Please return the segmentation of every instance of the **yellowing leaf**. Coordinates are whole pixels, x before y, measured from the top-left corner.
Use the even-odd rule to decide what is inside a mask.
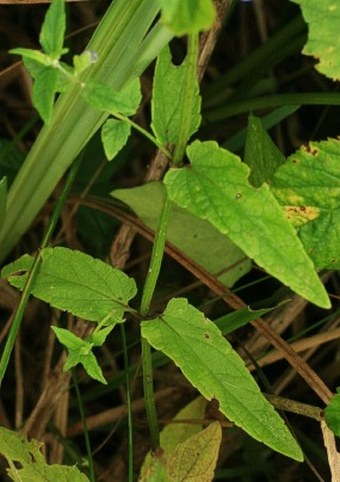
[[[338,28],[340,21],[340,5],[338,0],[292,0],[301,6],[303,16],[308,25],[308,40],[303,51],[306,55],[311,55],[319,61],[316,67],[319,71],[334,80],[340,80],[340,38]]]
[[[267,185],[256,188],[250,185],[248,181],[249,169],[238,157],[211,141],[205,142],[194,141],[186,150],[191,163],[189,167],[180,169],[171,169],[164,179],[172,201],[203,219],[207,219],[218,229],[225,234],[249,256],[267,271],[302,296],[316,304],[323,307],[330,307],[330,302],[326,291],[316,273],[312,262],[306,253],[295,231],[285,217],[279,204]]]
[[[222,431],[219,422],[214,422],[197,434],[193,435],[185,441],[178,445],[167,463],[167,469],[169,476],[171,482],[190,482],[211,482],[213,479],[222,436]]]
[[[307,147],[303,147],[288,158],[287,162],[277,170],[272,181],[272,191],[283,208],[288,218],[298,229],[298,234],[307,252],[318,269],[340,269],[340,141],[336,139],[320,142],[311,142]]]
[[[6,471],[13,481],[28,482],[87,482],[90,480],[74,466],[54,465],[48,465],[45,460],[40,450],[42,444],[34,439],[28,442],[26,438],[20,434],[1,427],[0,430],[0,452],[7,460],[11,468]]]

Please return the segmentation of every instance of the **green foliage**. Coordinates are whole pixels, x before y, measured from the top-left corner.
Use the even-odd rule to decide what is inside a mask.
[[[338,393],[333,396],[329,404],[325,410],[325,416],[326,422],[328,426],[333,432],[337,437],[340,437],[340,387],[337,388]]]
[[[250,269],[250,260],[246,258],[243,252],[224,235],[208,222],[173,204],[171,211],[167,233],[168,240],[185,254],[218,278],[224,284],[229,287],[234,285],[236,281]],[[111,194],[116,198],[126,203],[148,227],[156,231],[165,195],[165,188],[162,182],[152,182],[136,188],[114,190]]]
[[[42,444],[34,439],[29,442],[23,435],[9,430],[0,426],[0,454],[5,457],[10,467],[6,470],[8,475],[14,482],[52,482],[56,481],[61,482],[88,482],[89,479],[74,466],[70,467],[61,465],[48,465],[45,460],[41,452]]]
[[[212,0],[157,0],[162,7],[162,21],[178,36],[190,33],[196,33],[200,31],[209,29],[213,24],[215,17],[215,10]]]
[[[164,178],[172,201],[203,219],[207,219],[218,229],[225,234],[249,256],[269,272],[302,296],[323,307],[329,307],[330,303],[326,291],[316,275],[313,265],[303,248],[294,230],[285,217],[275,198],[266,185],[256,189],[250,185],[247,178],[249,171],[237,156],[221,148],[214,142],[203,142],[196,141],[187,148],[187,154],[191,162],[190,168],[171,169]]]
[[[263,442],[276,450],[297,460],[303,460],[301,451],[295,440],[279,416],[274,410],[271,404],[265,399],[256,383],[245,366],[243,361],[222,336],[218,328],[199,311],[192,306],[188,304],[187,300],[173,298],[169,303],[164,313],[155,319],[142,322],[142,335],[155,348],[162,351],[179,366],[184,375],[200,392],[207,400],[217,399],[219,403],[219,409],[226,417],[258,440]]]
[[[130,124],[126,121],[120,121],[113,119],[108,119],[103,125],[101,132],[101,137],[106,157],[110,161],[115,157],[126,143],[129,137],[131,132],[131,128]]]
[[[189,66],[187,57],[180,66],[173,65],[171,61],[171,54],[168,46],[161,53],[157,60],[153,84],[152,107],[152,122],[151,126],[158,140],[164,145],[170,144],[175,145],[178,143],[181,135],[181,117],[185,105],[192,102],[189,114],[189,121],[188,138],[198,129],[201,119],[200,111],[201,101],[197,80],[196,78],[194,84],[190,83],[190,87],[189,92],[183,87]]]
[[[54,307],[66,311],[90,321],[101,322],[105,319],[105,324],[111,326],[123,321],[123,315],[127,308],[128,301],[136,295],[136,286],[134,281],[121,271],[110,266],[100,260],[80,252],[58,247],[58,248],[45,248],[42,253],[42,263],[32,291],[33,295],[47,302]],[[15,287],[22,289],[26,280],[26,274],[31,268],[33,257],[25,255],[14,262],[4,267],[1,272],[1,276],[5,278]]]
[[[277,148],[264,128],[261,119],[254,116],[250,115],[248,121],[247,136],[245,148],[244,161],[251,169],[249,177],[249,181],[253,186],[257,187],[261,186],[264,182],[270,183],[272,177],[279,166],[285,162],[285,158],[279,149]]]
[[[62,54],[68,52],[63,47],[66,24],[66,18],[65,13],[64,0],[54,0],[48,10],[45,17],[41,30],[39,40],[44,52],[58,59]]]
[[[338,27],[340,20],[340,8],[338,3],[334,0],[291,0],[301,6],[303,16],[307,23],[309,31],[308,36],[308,41],[304,48],[303,52],[314,57],[319,61],[316,67],[320,72],[334,80],[340,80],[340,58],[339,54],[340,46],[340,39],[338,33]]]
[[[78,337],[68,330],[57,327],[52,327],[60,343],[62,343],[68,350],[68,356],[63,368],[66,371],[74,367],[78,364],[82,364],[89,376],[102,383],[107,384],[100,367],[92,351],[93,346],[100,346],[105,342],[106,338],[113,328],[113,326],[109,326],[98,330],[93,333],[85,340]]]
[[[311,142],[307,147],[303,147],[288,158],[287,162],[278,169],[273,178],[273,192],[284,209],[287,217],[298,229],[299,236],[307,252],[318,269],[340,269],[340,249],[339,245],[340,227],[340,170],[339,166],[340,152],[340,141],[335,139],[321,142]]]

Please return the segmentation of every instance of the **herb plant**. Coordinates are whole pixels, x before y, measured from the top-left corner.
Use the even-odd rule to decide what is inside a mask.
[[[0,380],[2,385],[30,294],[47,303],[54,309],[86,322],[81,329],[70,330],[62,321],[50,328],[68,353],[63,365],[64,373],[72,369],[75,387],[79,390],[75,367],[82,367],[87,376],[104,385],[110,385],[96,353],[110,338],[119,332],[123,343],[127,397],[129,444],[129,480],[133,480],[133,423],[130,386],[137,367],[129,363],[126,337],[131,323],[139,323],[144,397],[150,437],[150,451],[140,469],[140,481],[213,480],[222,434],[221,424],[215,420],[206,427],[181,423],[160,430],[155,403],[153,365],[172,361],[199,395],[176,416],[177,421],[187,418],[204,419],[208,401],[217,401],[220,413],[229,422],[272,449],[301,463],[304,454],[294,434],[273,406],[279,402],[263,393],[240,355],[226,339],[227,335],[250,322],[268,337],[327,405],[333,394],[315,373],[283,339],[267,326],[260,317],[272,309],[250,310],[229,290],[250,268],[252,261],[299,296],[323,309],[331,308],[330,299],[320,277],[320,270],[337,270],[340,266],[338,235],[340,223],[338,211],[340,142],[337,138],[311,143],[286,158],[270,138],[264,126],[273,120],[249,116],[246,138],[241,132],[228,143],[245,142],[244,159],[214,140],[197,139],[197,132],[204,132],[198,70],[200,32],[209,30],[215,22],[216,10],[212,0],[183,1],[137,0],[113,2],[84,52],[73,56],[72,66],[62,59],[70,51],[64,45],[66,18],[64,0],[54,0],[47,12],[40,34],[41,51],[24,48],[13,49],[11,53],[21,55],[25,66],[34,80],[32,96],[35,107],[45,124],[7,193],[7,177],[0,182],[1,259],[5,259],[28,228],[70,165],[64,188],[35,255],[25,254],[2,267],[1,276],[22,293],[0,361]],[[82,150],[99,128],[106,159],[113,163],[135,133],[144,137],[165,158],[168,169],[163,179],[128,189],[114,189],[111,196],[127,205],[138,216],[140,224],[153,237],[153,247],[145,281],[140,283],[106,261],[65,246],[53,246],[53,236],[74,180],[83,168]],[[155,312],[152,304],[159,279],[165,250],[171,248],[179,256],[189,257],[192,267],[203,274],[205,283],[237,310],[212,321],[184,296],[173,297]],[[13,432],[1,428],[3,442],[0,449],[9,464],[8,475],[14,480],[41,480],[96,480],[90,441],[83,416],[88,462],[87,476],[75,467],[45,464],[36,441],[29,442]],[[312,30],[316,2],[300,2],[305,19],[311,23],[309,39],[304,51],[320,59],[317,69],[336,81],[340,74],[340,62],[333,46],[321,44],[320,32]],[[151,122],[147,129],[133,119],[142,101],[140,75],[156,56],[151,102]],[[168,42],[175,36],[185,38],[185,56],[181,63],[174,63]],[[328,426],[338,433],[339,411],[335,397],[326,414]],[[287,114],[281,108],[276,111],[276,120]],[[228,108],[243,109],[235,100]],[[324,2],[329,12],[333,12],[331,2]],[[227,272],[218,273],[224,266],[232,266]],[[290,303],[287,294],[282,303]]]

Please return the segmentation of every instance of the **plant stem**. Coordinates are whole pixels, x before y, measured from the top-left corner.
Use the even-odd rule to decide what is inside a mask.
[[[12,351],[21,323],[33,286],[35,280],[42,260],[42,251],[48,244],[58,221],[63,207],[81,162],[82,156],[79,156],[73,164],[68,175],[62,192],[58,200],[43,238],[39,249],[36,254],[33,261],[32,266],[28,273],[27,277],[19,303],[14,314],[13,321],[11,327],[0,362],[0,386],[1,386],[9,361]]]
[[[84,409],[80,392],[77,379],[73,369],[72,371],[72,377],[76,394],[82,424],[83,428],[86,448],[89,467],[89,474],[91,482],[95,482],[95,474],[93,460],[91,447],[89,435],[87,428],[86,419]]]
[[[128,417],[128,482],[133,482],[133,432],[132,409],[131,402],[130,383],[129,364],[125,331],[125,325],[120,323],[122,341],[124,361],[126,388],[127,413]]]
[[[153,247],[150,264],[143,291],[140,313],[142,317],[146,317],[149,312],[152,299],[159,274],[164,252],[168,222],[171,208],[171,203],[166,193]],[[151,348],[146,339],[142,338],[142,358],[144,394],[146,411],[150,430],[151,447],[154,452],[159,446],[159,433],[156,410],[154,399],[153,386],[153,376],[152,365]]]

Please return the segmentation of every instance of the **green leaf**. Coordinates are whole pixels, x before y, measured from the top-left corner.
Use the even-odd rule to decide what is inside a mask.
[[[42,443],[33,439],[29,443],[25,436],[19,433],[0,427],[0,453],[5,457],[11,468],[7,469],[7,473],[10,478],[15,481],[26,482],[56,482],[88,482],[89,479],[75,466],[55,465],[49,465],[47,464],[41,451]]]
[[[218,400],[220,411],[228,418],[256,439],[266,444],[279,452],[298,460],[303,460],[301,451],[294,438],[271,404],[266,400],[238,354],[234,351],[229,343],[222,335],[218,328],[199,311],[193,307],[184,299],[171,299],[164,313],[156,319],[142,322],[142,336],[155,348],[161,351],[173,360],[193,386],[197,388],[206,399],[210,400],[214,398]]]
[[[183,97],[184,93],[183,88],[183,83],[185,78],[187,65],[186,64],[186,58],[181,65],[177,66],[173,65],[171,61],[171,55],[169,47],[165,47],[160,54],[157,60],[153,83],[152,104],[152,122],[151,126],[156,136],[163,145],[170,144],[177,144],[180,134],[179,130],[181,118],[182,105],[187,101]],[[193,108],[191,116],[191,127],[189,131],[189,136],[196,132],[200,124],[201,118],[200,112],[201,102],[201,98],[199,94],[199,88],[197,80],[192,87],[192,94],[194,97]]]
[[[196,33],[203,30],[208,30],[214,23],[216,13],[212,0],[158,0],[158,2],[162,8],[162,21],[178,36],[191,33]]]
[[[101,137],[106,157],[110,161],[116,156],[126,143],[129,137],[131,132],[131,128],[130,124],[126,121],[120,121],[113,119],[108,119],[104,124],[101,131]]]
[[[136,283],[121,271],[112,267],[100,260],[75,250],[73,251],[66,248],[45,248],[42,253],[42,263],[32,291],[33,295],[47,302],[53,307],[70,312],[74,315],[92,321],[100,322],[107,317],[106,325],[113,325],[122,321],[129,300],[136,295]],[[32,257],[25,255],[12,263],[4,267],[1,272],[1,276],[8,279],[9,283],[18,288],[23,289],[27,274],[32,264]]]
[[[102,111],[108,112],[113,115],[119,113],[128,116],[135,114],[139,106],[141,99],[140,80],[137,78],[120,91],[116,91],[109,86],[103,83],[92,81],[87,82],[82,92],[87,101],[95,108]]]
[[[95,330],[87,339],[87,341],[95,346],[102,346],[105,341],[107,337],[111,332],[113,328],[113,326],[108,326],[97,330],[99,331]]]
[[[88,50],[87,50],[82,53],[82,54],[73,56],[73,62],[75,73],[78,76],[91,65],[97,62],[98,58],[96,52]]]
[[[227,314],[213,321],[224,336],[234,331],[248,323],[260,317],[278,307],[279,306],[275,306],[275,307],[259,309],[260,310],[253,310],[249,307],[246,307]],[[286,303],[286,301],[282,301],[279,305]]]
[[[82,349],[80,348],[89,347],[91,350],[91,344],[80,338],[70,331],[59,327],[52,326],[51,328],[54,332],[59,342],[65,346],[68,350],[72,351],[76,351]]]
[[[66,22],[64,0],[53,0],[46,14],[41,30],[39,39],[41,45],[46,53],[58,58],[64,53],[63,48],[65,30],[66,26]]]
[[[325,410],[325,419],[328,426],[337,437],[340,437],[340,392],[338,387],[338,393],[332,397],[328,405]]]
[[[253,186],[257,187],[261,186],[264,182],[270,183],[273,175],[279,166],[285,162],[285,157],[273,142],[264,127],[260,118],[250,115],[248,119],[248,129],[245,150],[245,162],[250,167],[251,171],[249,177],[249,181]]]
[[[308,25],[309,30],[308,35],[308,40],[304,48],[303,53],[310,55],[319,60],[319,62],[316,66],[317,70],[333,80],[340,80],[340,38],[338,34],[338,26],[340,22],[340,10],[338,2],[334,0],[291,0],[301,6],[303,16]]]
[[[191,162],[190,168],[172,169],[167,173],[165,180],[171,200],[191,212],[204,219],[208,219],[215,227],[225,234],[261,266],[303,297],[322,307],[330,308],[330,302],[326,291],[315,271],[312,261],[307,255],[293,228],[285,217],[281,208],[266,184],[256,189],[248,183],[249,168],[235,155],[221,148],[214,141],[202,142],[196,141],[187,148],[187,154]]]
[[[7,190],[7,177],[3,177],[0,181],[0,231],[2,227],[5,219],[6,211]]]
[[[219,422],[213,422],[208,427],[197,434],[193,435],[189,438],[177,446],[167,463],[167,470],[171,482],[185,481],[206,482],[211,482],[213,478],[222,437],[222,430]]]
[[[104,377],[102,371],[94,354],[91,351],[86,354],[80,354],[79,359],[79,363],[82,364],[85,370],[90,377],[104,384],[108,384]],[[65,366],[66,368],[66,363]]]
[[[45,123],[48,123],[52,116],[52,114],[55,96],[57,89],[57,84],[59,72],[53,67],[44,67],[38,76],[36,76],[33,86],[32,93],[32,100],[34,105],[38,111],[41,117]]]
[[[278,170],[273,179],[273,192],[277,199],[283,206],[287,217],[298,230],[298,234],[307,252],[318,269],[340,269],[340,247],[339,243],[340,235],[340,141],[336,139],[320,142],[311,142],[307,147],[303,147],[288,158],[287,163]]]
[[[47,55],[37,50],[22,48],[14,48],[16,49],[11,49],[9,52],[13,54],[20,55],[22,56],[24,61],[28,59],[33,61],[41,65],[42,66],[51,66],[51,58]]]
[[[92,352],[93,343],[90,342],[90,337],[84,340],[78,337],[68,330],[57,327],[52,327],[53,331],[54,331],[59,342],[65,346],[68,350],[68,356],[63,368],[66,371],[74,367],[78,364],[82,364],[89,376],[102,383],[107,384],[96,358]],[[109,328],[109,332],[114,328],[111,326],[105,329],[106,336]]]
[[[173,205],[171,211],[166,238],[175,246],[227,286],[231,286],[241,277],[249,271],[251,265],[250,261],[239,248],[207,221],[203,220],[183,209]],[[111,194],[128,205],[145,224],[153,230],[157,229],[165,194],[165,188],[162,182],[152,182],[136,188],[114,190]]]

